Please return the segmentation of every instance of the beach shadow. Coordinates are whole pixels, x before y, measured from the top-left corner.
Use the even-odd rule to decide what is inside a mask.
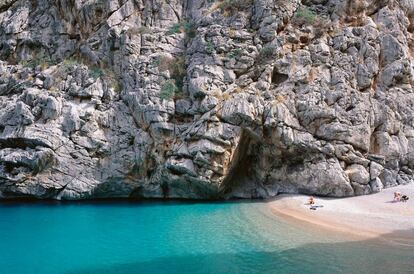
[[[75,269],[64,274],[85,273],[106,273],[110,274],[125,273],[203,273],[212,273],[216,274],[225,273],[325,273],[402,273],[412,273],[414,266],[414,238],[413,240],[414,230],[398,231],[373,239],[361,241],[326,244],[319,243],[309,244],[284,250],[271,252],[248,252],[174,256],[123,264],[109,264],[105,267],[101,266],[81,269]]]
[[[402,203],[404,204],[410,201],[404,201],[406,202],[402,201],[395,201],[391,200],[393,201],[387,201],[384,203],[388,203],[397,204]]]

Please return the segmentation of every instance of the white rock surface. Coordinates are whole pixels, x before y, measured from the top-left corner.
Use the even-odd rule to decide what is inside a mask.
[[[196,0],[186,1],[134,1],[0,0],[0,198],[29,197],[63,199],[80,199],[110,197],[142,197],[202,199],[239,197],[248,198],[270,197],[282,193],[301,193],[340,197],[365,194],[412,181],[414,164],[413,58],[414,4],[407,0],[385,1],[362,0],[365,9],[356,8],[352,0],[298,1],[242,0],[218,2]]]

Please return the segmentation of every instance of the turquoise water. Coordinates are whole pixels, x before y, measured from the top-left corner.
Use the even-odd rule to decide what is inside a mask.
[[[414,250],[412,246],[396,245],[386,246],[378,245],[377,241],[347,242],[342,239],[320,233],[307,231],[287,223],[274,217],[264,203],[197,203],[153,202],[143,203],[123,202],[51,203],[10,203],[0,204],[0,273],[206,273],[413,273],[414,265]]]

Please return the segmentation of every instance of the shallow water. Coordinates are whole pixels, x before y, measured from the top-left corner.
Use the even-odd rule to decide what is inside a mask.
[[[203,273],[414,273],[414,248],[410,246],[379,245],[377,240],[354,242],[347,242],[337,236],[307,231],[298,227],[294,227],[272,215],[265,203],[198,203],[152,202],[141,203],[123,202],[50,203],[10,203],[0,204],[0,273]]]

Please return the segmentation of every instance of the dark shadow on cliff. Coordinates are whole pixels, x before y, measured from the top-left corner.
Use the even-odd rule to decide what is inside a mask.
[[[227,253],[173,256],[132,263],[111,265],[107,263],[105,267],[98,266],[94,268],[75,269],[67,274],[82,273],[328,273],[414,273],[414,230],[398,231],[373,239],[361,241],[334,243],[314,243],[284,250],[268,252],[249,252]]]
[[[253,167],[256,165],[252,164],[260,162],[258,152],[262,143],[261,137],[250,130],[243,128],[240,136],[240,140],[233,157],[231,161],[231,165],[228,174],[224,180],[220,190],[219,197],[230,198],[261,198],[266,191],[262,189],[261,179],[257,175]]]

